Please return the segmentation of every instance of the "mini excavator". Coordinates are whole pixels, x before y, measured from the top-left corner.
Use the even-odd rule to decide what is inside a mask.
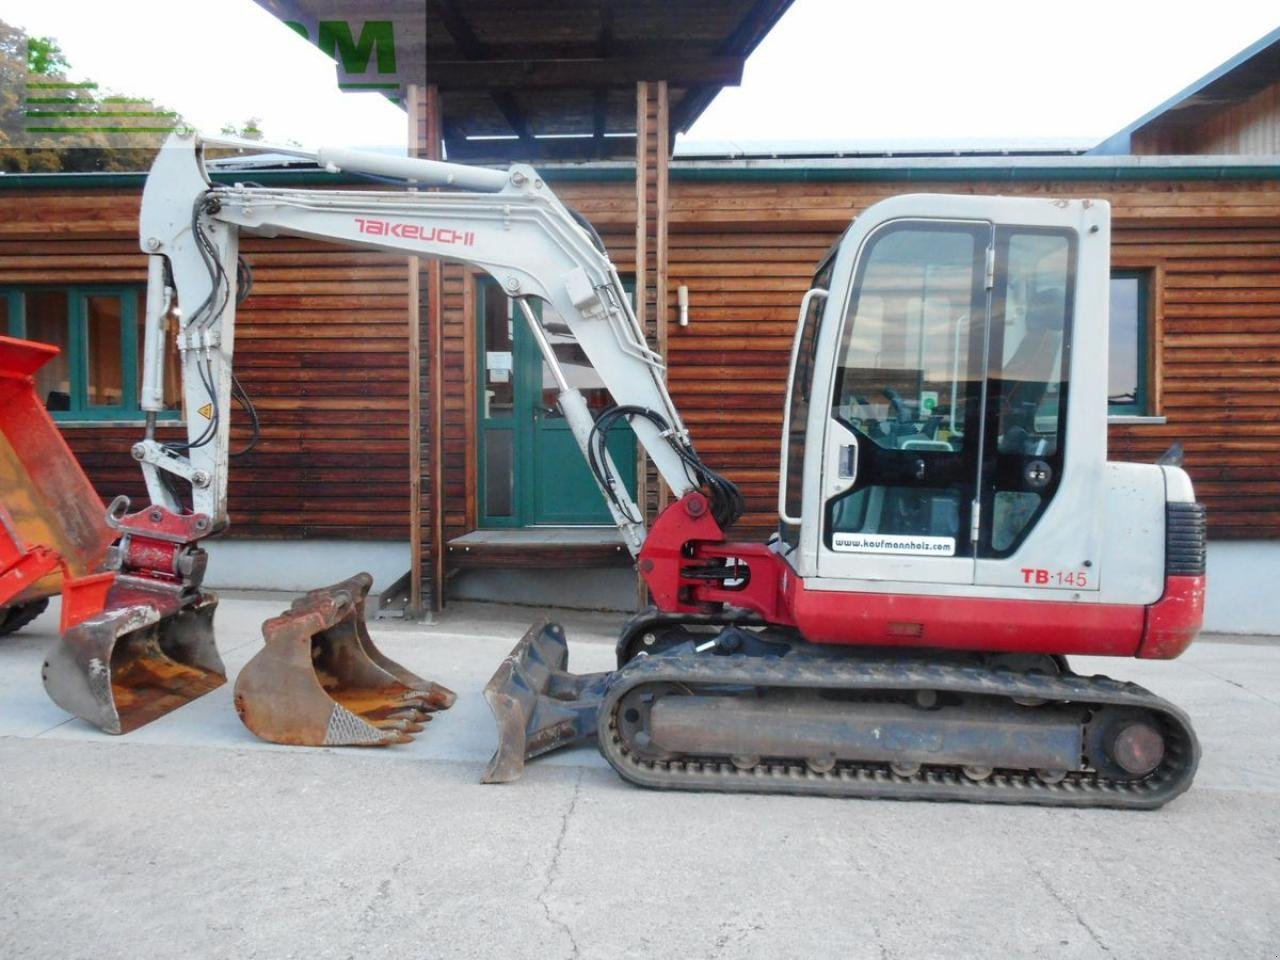
[[[623,779],[652,788],[1156,808],[1191,785],[1200,751],[1186,713],[1135,684],[1071,672],[1068,655],[1173,659],[1188,647],[1202,624],[1206,526],[1187,474],[1176,465],[1106,461],[1110,209],[1102,200],[900,195],[866,208],[825,255],[799,305],[782,426],[776,533],[766,544],[728,539],[744,505],[736,486],[699,456],[666,388],[664,361],[650,346],[600,237],[528,165],[502,170],[333,149],[311,152],[177,133],[161,149],[143,191],[140,240],[149,262],[142,396],[147,435],[133,447],[152,504],[136,512],[117,500],[107,518],[119,538],[111,553],[115,582],[51,655],[45,682],[54,699],[82,717],[120,717],[118,679],[162,659],[179,678],[144,707],[145,721],[222,682],[199,542],[226,527],[229,424],[233,398],[252,409],[232,372],[235,315],[252,277],[237,252],[240,234],[297,236],[462,263],[492,276],[530,327],[570,427],[653,600],[621,629],[615,672],[585,676],[568,672],[566,636],[556,624],[534,624],[484,691],[499,725],[499,746],[484,779],[514,780],[532,756],[592,739]],[[257,733],[291,743],[389,743],[404,740],[453,695],[379,655],[359,616],[368,579],[311,593],[268,627],[268,644],[237,681],[237,709]],[[331,190],[212,184],[203,162],[206,145],[310,156],[324,169],[400,182],[403,189]],[[626,421],[674,498],[648,529],[605,445],[610,429]],[[615,404],[595,417],[549,347],[541,317],[552,313],[568,328]],[[184,443],[156,439],[164,356],[179,352],[189,421]]]

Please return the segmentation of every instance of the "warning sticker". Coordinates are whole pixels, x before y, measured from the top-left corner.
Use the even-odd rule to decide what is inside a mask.
[[[197,408],[197,412],[203,417],[208,420],[212,418],[213,410],[213,403],[206,403]]]
[[[832,547],[837,552],[859,552],[941,556],[953,556],[955,552],[955,538],[947,537],[917,536],[867,533],[834,533]]]

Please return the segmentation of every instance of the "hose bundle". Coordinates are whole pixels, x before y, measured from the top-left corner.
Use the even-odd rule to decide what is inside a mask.
[[[590,468],[619,513],[632,522],[642,523],[644,518],[631,516],[629,506],[615,490],[616,479],[609,466],[606,449],[609,432],[620,420],[630,421],[637,416],[646,419],[661,433],[683,464],[689,480],[707,496],[713,517],[722,530],[728,529],[744,512],[744,503],[740,490],[732,481],[707,466],[688,442],[677,436],[663,417],[654,411],[640,406],[613,406],[603,411],[594,424],[588,442],[588,458]]]

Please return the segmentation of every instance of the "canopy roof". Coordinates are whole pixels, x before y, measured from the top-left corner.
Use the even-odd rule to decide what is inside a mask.
[[[259,4],[335,57],[345,89],[381,89],[390,96],[402,96],[408,84],[435,84],[440,91],[442,123],[448,156],[462,160],[601,159],[634,155],[637,80],[668,82],[671,133],[686,129],[724,86],[739,84],[745,59],[791,4],[791,0],[530,0],[256,0]],[[394,58],[386,54],[394,34]]]

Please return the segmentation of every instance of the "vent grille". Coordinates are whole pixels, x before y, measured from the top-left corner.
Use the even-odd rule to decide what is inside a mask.
[[[1206,514],[1204,505],[1197,503],[1166,503],[1166,575],[1202,576],[1205,572],[1206,556]]]

